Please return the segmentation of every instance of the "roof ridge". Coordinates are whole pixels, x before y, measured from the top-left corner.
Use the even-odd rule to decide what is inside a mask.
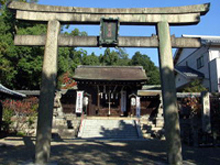
[[[182,38],[183,37],[189,38],[187,37],[195,38],[208,39],[220,39],[220,36],[214,35],[192,35],[182,34]]]
[[[74,79],[80,79],[101,80],[116,81],[121,80],[125,81],[142,80],[147,80],[147,77],[145,71],[142,66],[78,66],[75,71]]]
[[[142,68],[143,70],[143,66],[97,66],[83,65],[78,65],[77,68]]]

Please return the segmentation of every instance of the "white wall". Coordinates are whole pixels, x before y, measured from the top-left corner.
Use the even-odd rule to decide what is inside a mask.
[[[219,92],[220,90],[219,91],[219,87],[218,83],[219,85],[220,71],[220,48],[216,47],[213,47],[209,49],[209,53],[210,69],[210,76],[211,88],[211,92]]]
[[[218,47],[213,47],[203,46],[197,49],[183,49],[183,50],[179,59],[176,65],[181,66],[186,66],[187,63],[188,65],[188,66],[204,74],[205,77],[202,83],[204,87],[208,88],[211,92],[213,92],[220,91],[218,83],[219,85],[220,81],[220,48]],[[186,79],[186,78],[178,74],[177,73],[176,80],[176,87],[179,87],[190,81]],[[202,56],[203,56],[204,60],[204,66],[200,68],[197,68],[197,59]],[[211,84],[211,90],[210,87],[210,82]],[[210,77],[209,75],[210,73]]]
[[[219,67],[220,63],[220,59],[218,58],[215,59],[210,62],[210,72],[211,88],[211,92],[219,92],[219,84],[218,86],[219,82],[219,77],[220,79],[219,74],[219,69],[220,69]]]
[[[179,74],[177,74],[175,78],[176,88],[178,88],[190,82],[190,80],[185,78],[185,77]]]
[[[188,66],[204,74],[206,78],[209,78],[208,65],[209,57],[209,53],[206,47],[202,47],[198,49],[196,50],[198,51],[196,51],[190,55],[186,58],[181,61],[179,61],[177,65],[182,66],[186,66],[186,61],[188,64]],[[198,69],[197,68],[197,59],[202,56],[204,57],[204,66]]]
[[[188,56],[197,50],[197,48],[185,48],[187,49],[183,49],[181,53],[181,55],[178,60],[177,63],[178,63],[184,59],[188,57],[186,56]]]
[[[219,58],[220,56],[220,48],[210,48],[209,51],[209,61],[211,61],[216,58]]]
[[[218,92],[220,92],[220,57],[216,59],[217,61],[217,72],[218,82],[217,80],[218,84]]]

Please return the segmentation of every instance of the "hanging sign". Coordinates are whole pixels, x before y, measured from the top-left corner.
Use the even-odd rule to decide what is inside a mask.
[[[84,100],[84,105],[87,106],[88,104],[88,97],[84,97],[84,98],[83,102]]]
[[[131,105],[134,106],[136,105],[136,100],[133,96],[131,99]]]
[[[119,19],[117,18],[101,18],[100,23],[100,28],[99,45],[102,46],[116,46],[118,43],[119,24]]]
[[[76,105],[76,113],[82,113],[83,109],[83,91],[77,91]]]
[[[127,101],[126,103],[127,99],[127,92],[125,91],[121,91],[121,111],[124,112],[126,111],[126,107]]]

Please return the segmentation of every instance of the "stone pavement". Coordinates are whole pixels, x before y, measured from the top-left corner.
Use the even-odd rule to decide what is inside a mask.
[[[104,140],[100,141],[72,140],[61,141],[53,141],[51,149],[51,164],[66,165],[132,165],[166,165],[165,141],[156,140],[134,141],[119,141],[121,142]],[[31,162],[33,158],[34,154],[34,145],[35,141],[34,138],[26,137],[8,137],[0,140],[0,165],[23,165],[27,162]],[[183,146],[183,157],[186,165],[220,165],[220,148],[216,147],[204,148],[195,148],[187,146]]]

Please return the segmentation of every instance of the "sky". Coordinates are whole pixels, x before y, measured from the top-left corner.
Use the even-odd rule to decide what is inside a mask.
[[[171,26],[170,29],[171,35],[175,34],[176,37],[181,37],[182,34],[195,35],[203,35],[220,36],[220,0],[39,0],[38,4],[47,5],[63,6],[82,7],[105,8],[145,8],[150,7],[148,8],[159,7],[175,7],[180,6],[193,5],[207,3],[211,3],[210,11],[204,16],[201,16],[201,20],[199,24],[195,25],[185,26]],[[130,26],[120,26],[119,35],[122,36],[150,36],[157,33],[154,26]],[[151,48],[125,48],[126,52],[128,53],[130,58],[138,51],[149,56],[152,61],[158,66],[158,53],[157,49]],[[94,36],[94,35],[98,36],[101,28],[97,25],[71,25],[69,31],[74,30],[72,29],[77,28],[81,31],[86,31],[89,35]],[[88,54],[95,52],[96,56],[104,52],[105,48],[82,48],[87,50]],[[173,53],[176,51],[173,49]]]

